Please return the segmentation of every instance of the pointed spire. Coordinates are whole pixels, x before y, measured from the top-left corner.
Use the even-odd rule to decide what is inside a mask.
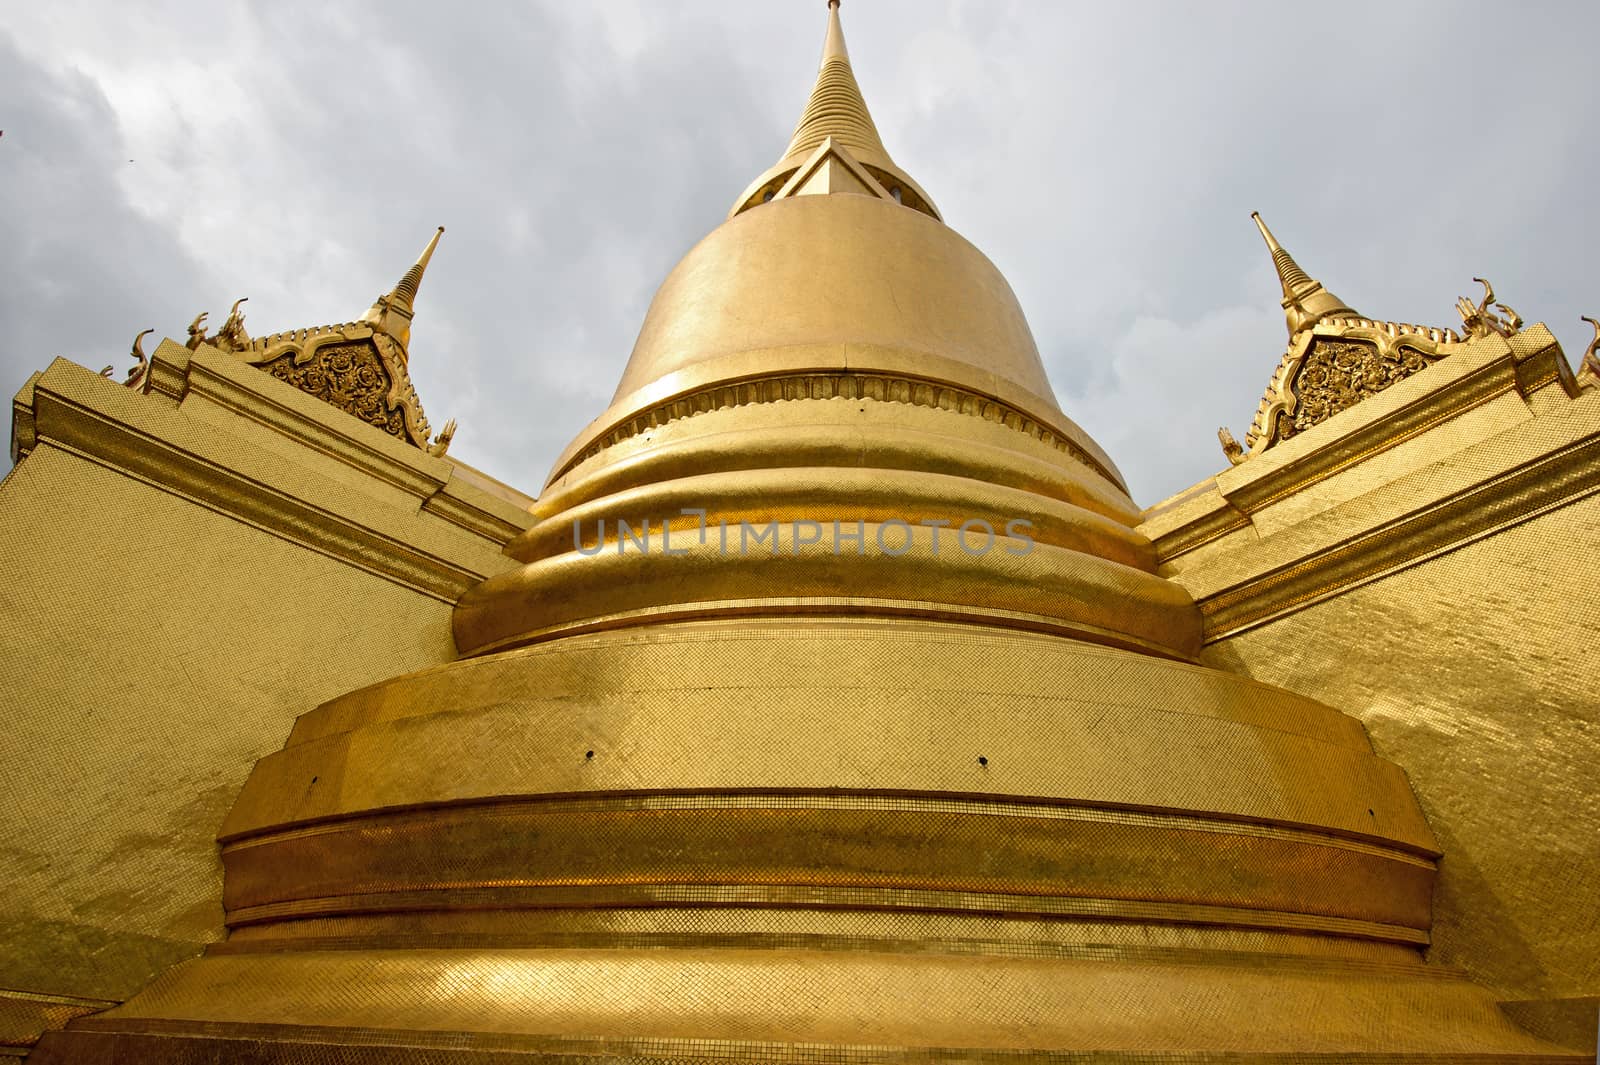
[[[827,32],[817,78],[807,105],[785,152],[785,157],[807,156],[830,135],[860,155],[881,157],[887,163],[889,157],[871,117],[852,70],[840,19],[838,2],[830,0]]]
[[[1304,289],[1314,284],[1312,280],[1277,241],[1258,212],[1252,212],[1252,217],[1262,235],[1271,254],[1283,288],[1283,293],[1286,298],[1293,298],[1297,289]]]
[[[890,158],[873,121],[852,70],[839,13],[839,0],[829,0],[827,27],[818,74],[805,109],[780,160],[745,189],[729,213],[729,218],[771,201],[824,144],[831,143],[872,176],[896,203],[941,220],[940,214],[926,193]]]
[[[415,262],[391,291],[380,297],[360,320],[373,325],[375,330],[386,333],[397,341],[404,350],[409,343],[411,321],[414,316],[414,303],[425,272],[445,227],[440,226]]]
[[[1277,241],[1258,212],[1252,212],[1252,216],[1272,256],[1283,292],[1282,306],[1285,310],[1289,333],[1293,336],[1324,318],[1340,313],[1352,317],[1360,317],[1359,313],[1350,307],[1306,273]]]
[[[414,311],[414,301],[424,273],[444,230],[444,226],[439,226],[414,265],[406,273],[391,294],[396,303],[408,311]]]
[[[841,59],[848,62],[849,58],[842,29],[839,13],[840,4],[838,0],[828,0],[829,22],[822,58],[824,64],[831,58]]]

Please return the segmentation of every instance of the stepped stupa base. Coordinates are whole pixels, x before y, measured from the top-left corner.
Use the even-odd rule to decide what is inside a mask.
[[[222,831],[231,937],[115,1009],[83,1019],[40,1044],[38,1062],[648,1062],[1061,1061],[1582,1061],[1522,1032],[1479,985],[1422,961],[1437,851],[1401,773],[1374,754],[1357,721],[1294,694],[1192,664],[1059,637],[916,619],[721,618],[581,635],[422,671],[348,693],[301,717],[284,751],[259,762]]]
[[[1452,973],[1412,961],[1088,947],[995,954],[993,944],[914,944],[870,951],[825,940],[814,946],[731,948],[492,949],[223,951],[177,968],[127,1004],[46,1037],[30,1060],[40,1065],[228,1062],[453,1065],[523,1062],[799,1063],[848,1062],[1581,1062],[1589,1057],[1535,1040],[1510,1023],[1483,990]]]
[[[1580,670],[1556,670],[1560,607],[1582,598],[1567,572],[1595,539],[1526,520],[1594,489],[1595,452],[1560,348],[1493,299],[1461,304],[1469,335],[1365,319],[1303,272],[1267,231],[1292,336],[1238,469],[1145,513],[1106,452],[1060,409],[1020,304],[998,267],[952,228],[883,146],[855,81],[834,0],[817,80],[789,148],[659,286],[611,403],[566,447],[535,501],[440,458],[404,369],[424,257],[359,322],[248,339],[237,304],[213,346],[196,323],[103,404],[53,370],[24,388],[14,450],[43,510],[12,517],[25,545],[51,540],[14,591],[13,629],[46,631],[20,663],[21,781],[39,807],[14,847],[31,968],[53,992],[1,999],[0,1055],[21,1053],[47,1023],[29,1065],[450,1065],[454,1063],[1263,1062],[1590,1062],[1573,1020],[1595,979],[1582,935],[1583,848],[1555,828],[1507,842],[1525,824],[1585,824],[1585,783],[1553,751],[1581,740]],[[188,730],[157,803],[100,783]],[[1515,525],[1518,546],[1486,554],[1363,600],[1369,585]],[[1407,753],[1452,765],[1421,799],[1395,760]],[[100,935],[125,933],[122,983],[100,987]],[[216,867],[194,826],[231,794]],[[364,422],[365,441],[297,408],[326,400]],[[117,1006],[150,973],[148,940],[187,960]],[[68,452],[157,486],[132,496]],[[82,525],[170,548],[154,563]],[[1438,884],[1439,951],[1473,974],[1427,964]],[[199,507],[253,527],[196,534]],[[141,632],[146,670],[126,672],[124,632]],[[1173,434],[1151,416],[1116,428],[1158,442]],[[1219,645],[1306,608],[1330,614]],[[290,708],[303,710],[281,750],[260,756]],[[1441,836],[1463,856],[1441,882]],[[108,613],[121,575],[142,590]],[[259,530],[309,551],[268,551]],[[1456,630],[1468,607],[1495,623]],[[190,613],[158,599],[181,584]],[[1535,474],[1557,494],[1523,498]]]

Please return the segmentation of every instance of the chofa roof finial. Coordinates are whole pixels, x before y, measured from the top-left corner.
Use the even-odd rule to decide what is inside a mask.
[[[1282,305],[1285,309],[1288,328],[1291,337],[1326,317],[1342,314],[1349,317],[1360,317],[1357,312],[1309,276],[1277,241],[1258,212],[1252,212],[1251,216],[1261,233],[1271,254],[1283,291]]]
[[[379,297],[361,320],[370,324],[377,330],[387,334],[408,350],[411,323],[415,312],[414,303],[425,272],[444,230],[444,226],[439,226],[416,261],[391,291]]]

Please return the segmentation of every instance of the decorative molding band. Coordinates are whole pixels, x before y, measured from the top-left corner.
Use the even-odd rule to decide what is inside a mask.
[[[430,822],[442,815],[466,815],[487,807],[525,807],[569,813],[732,810],[830,810],[910,812],[1106,824],[1148,828],[1165,828],[1324,846],[1405,863],[1431,871],[1437,868],[1435,851],[1424,853],[1397,842],[1375,842],[1371,839],[1274,822],[1245,820],[1199,814],[1011,798],[967,798],[939,793],[820,791],[698,791],[694,792],[650,792],[582,797],[546,796],[484,800],[339,815],[331,818],[220,838],[224,856],[286,840],[337,835],[380,816],[387,825]]]
[[[625,440],[677,420],[716,410],[786,400],[867,399],[941,409],[1008,426],[1082,462],[1119,488],[1122,480],[1076,442],[1012,406],[985,395],[929,379],[845,371],[837,373],[788,374],[720,384],[686,394],[647,409],[610,428],[563,464],[549,479],[555,481],[586,460]]]
[[[332,457],[364,473],[424,499],[442,486],[444,479],[416,467],[419,460],[442,464],[444,460],[434,459],[406,444],[396,444],[412,453],[405,461],[386,454],[349,434],[337,431],[278,399],[219,372],[198,357],[189,363],[187,392],[202,396],[238,415],[270,428],[302,445]],[[269,374],[252,372],[257,376],[299,396],[305,394]],[[376,434],[383,431],[369,426]]]
[[[487,539],[497,548],[502,548],[511,540],[525,531],[525,527],[513,523],[451,495],[448,485],[428,497],[422,505],[422,510],[438,517],[458,527]]]
[[[1242,529],[1250,527],[1252,523],[1248,515],[1225,502],[1224,505],[1205,514],[1199,519],[1153,539],[1158,553],[1158,564],[1165,564],[1190,551]]]
[[[1209,964],[1218,961],[1249,964],[1265,957],[1287,960],[1310,971],[1325,973],[1367,973],[1446,981],[1460,980],[1459,970],[1396,957],[1393,953],[1301,953],[1293,947],[1279,951],[1222,946],[1198,950],[1188,945],[1109,938],[1038,938],[1032,917],[1021,916],[1025,931],[1015,938],[950,935],[901,938],[888,920],[872,932],[675,930],[666,932],[614,928],[569,930],[564,927],[508,932],[407,931],[402,933],[298,934],[270,938],[243,933],[206,946],[205,957],[360,950],[693,949],[856,951],[867,949],[907,954],[1106,961],[1178,965]],[[1184,922],[1187,932],[1235,941],[1239,932],[1261,933],[1265,930]],[[975,917],[986,922],[1012,919],[988,913],[932,915],[921,910],[909,915],[921,929],[924,916],[945,916],[962,923]],[[1059,922],[1066,927],[1124,922],[1097,915],[1079,920],[1067,915]],[[821,918],[817,928],[830,927],[826,917],[842,913],[835,908],[805,906],[807,917]],[[675,921],[691,920],[697,909],[669,907]],[[1287,935],[1303,941],[1303,928],[1281,933],[1266,931],[1274,940]],[[642,912],[657,913],[657,907],[642,907]],[[548,911],[560,918],[570,911]],[[1284,912],[1291,920],[1305,915]],[[891,915],[874,910],[874,917]]]
[[[322,419],[338,417],[340,426],[348,419],[334,408],[329,416],[319,400],[303,398],[305,394],[270,374],[243,371],[250,375],[242,380],[211,364],[199,358],[189,361],[186,393],[193,393],[371,477],[394,486],[422,500],[422,509],[492,542],[498,548],[523,531],[522,527],[452,495],[450,462],[407,445],[368,425],[362,436],[381,435],[372,445]],[[295,408],[297,403],[317,404],[316,415]],[[400,454],[384,453],[386,448]]]
[[[0,1055],[12,1054],[24,1055],[44,1032],[62,1028],[74,1019],[109,1009],[119,1004],[115,1001],[88,999],[0,988]]]
[[[504,1033],[417,1032],[413,1030],[255,1023],[224,1023],[131,1019],[93,1019],[75,1027],[74,1051],[93,1055],[92,1061],[136,1065],[211,1065],[244,1046],[285,1044],[305,1047],[305,1057],[270,1060],[329,1060],[344,1065],[387,1065],[397,1060],[438,1065],[530,1060],[559,1065],[731,1065],[758,1061],[770,1065],[1023,1065],[1030,1062],[1071,1065],[1119,1061],[1179,1065],[1246,1065],[1251,1062],[1291,1061],[1297,1065],[1393,1065],[1400,1062],[1434,1065],[1488,1065],[1496,1061],[1515,1061],[1533,1065],[1584,1065],[1593,1058],[1583,1050],[1543,1057],[1447,1051],[1399,1056],[1346,1051],[1298,1051],[1284,1056],[1156,1050],[1127,1052],[1055,1052],[1016,1048],[986,1049],[963,1045],[902,1047],[674,1037],[531,1035]],[[1297,997],[1294,1004],[1255,1002],[1256,1009],[1313,1009],[1313,1003]],[[337,1057],[311,1057],[330,1044],[337,1046]],[[50,1057],[46,1065],[56,1065],[68,1059]],[[1473,1015],[1474,1031],[1482,1023]]]
[[[1331,429],[1339,420],[1333,419],[1279,445],[1253,463],[1271,462],[1286,451],[1311,443],[1311,450],[1261,474],[1248,463],[1221,474],[1217,488],[1222,504],[1189,523],[1153,538],[1162,564],[1252,524],[1249,516],[1328,478],[1371,459],[1520,388],[1516,368],[1508,357],[1500,357],[1470,370],[1452,382],[1370,422],[1331,436]],[[1388,397],[1375,397],[1374,408]],[[1464,360],[1458,356],[1453,366],[1463,366]]]
[[[1209,644],[1470,543],[1600,491],[1600,435],[1550,453],[1515,470],[1296,562],[1273,570],[1197,601],[1204,620],[1204,640]]]
[[[1507,358],[1487,363],[1440,390],[1425,395],[1378,420],[1318,445],[1314,450],[1253,481],[1236,488],[1222,490],[1225,498],[1246,514],[1254,513],[1315,483],[1391,449],[1443,423],[1468,412],[1515,389],[1517,382],[1512,362]]]
[[[27,380],[13,399],[12,408],[13,413],[10,446],[10,454],[14,464],[20,462],[34,447],[37,441],[35,417],[33,408],[36,383],[42,375],[42,371],[35,371]]]
[[[1026,920],[1042,918],[1123,921],[1336,936],[1425,947],[1431,940],[1427,931],[1403,925],[1288,911],[1085,896],[771,884],[618,884],[577,888],[520,886],[444,892],[436,890],[390,891],[289,901],[233,910],[227,915],[230,928],[317,917],[492,909],[593,910],[684,908],[816,909],[993,916]],[[234,953],[224,947],[207,954]]]
[[[478,583],[484,576],[422,551],[172,445],[159,438],[112,419],[65,396],[43,391],[36,393],[35,416],[49,420],[49,441],[79,456],[277,536],[453,605],[467,589]]]
[[[616,613],[578,618],[510,635],[462,652],[463,657],[482,657],[552,640],[633,627],[710,619],[752,618],[842,614],[856,617],[928,619],[1055,635],[1171,660],[1193,662],[1182,650],[1090,623],[1027,612],[954,603],[853,596],[805,597],[777,596],[768,598],[708,600],[653,606]]]
[[[485,910],[602,910],[647,907],[729,908],[816,908],[1112,919],[1301,931],[1414,944],[1425,943],[1435,861],[1403,843],[1266,820],[1019,799],[1003,801],[911,792],[735,791],[489,800],[359,813],[277,828],[224,843],[229,927],[326,917]],[[1135,885],[1122,865],[1168,856],[1178,840],[1204,840],[1228,850],[1230,870],[1248,870],[1224,886],[1201,888],[1176,868]],[[748,832],[779,831],[783,841],[748,868],[729,861]],[[670,852],[630,854],[619,866],[584,842],[599,837],[618,852],[644,837],[671,840]],[[868,866],[839,841],[871,833],[894,858]],[[1309,893],[1274,872],[1306,864],[1328,869],[1328,883]],[[1005,856],[994,870],[969,858],[975,852]],[[935,845],[925,839],[929,824],[946,825]],[[1091,862],[1063,855],[1110,855]]]

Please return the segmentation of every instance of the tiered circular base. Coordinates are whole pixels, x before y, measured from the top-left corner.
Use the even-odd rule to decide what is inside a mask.
[[[1519,1033],[1475,985],[1422,963],[1436,850],[1402,773],[1373,755],[1358,722],[1310,700],[1199,666],[1052,636],[922,620],[794,618],[690,622],[572,637],[399,678],[334,700],[300,719],[285,750],[260,762],[223,831],[230,939],[122,1006],[41,1043],[40,1061],[707,1061],[730,1062],[1106,1060],[1119,1061],[1577,1060]]]

